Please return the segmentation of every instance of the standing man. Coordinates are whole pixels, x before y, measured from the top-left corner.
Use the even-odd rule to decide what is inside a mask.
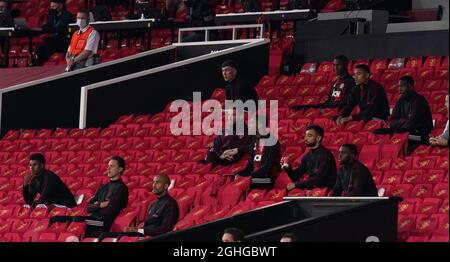
[[[321,144],[324,136],[324,131],[321,126],[311,125],[306,128],[305,141],[306,146],[312,149],[302,158],[300,166],[296,169],[294,171],[288,163],[281,163],[283,168],[291,179],[293,182],[287,185],[287,190],[290,191],[295,188],[304,189],[311,189],[318,187],[331,189],[334,185],[336,181],[336,163],[333,154]]]
[[[66,62],[67,64],[66,71],[70,71],[94,65],[96,63],[95,59],[100,39],[99,33],[95,29],[89,25],[90,19],[88,10],[80,10],[77,14],[77,25],[79,26],[79,30],[75,32],[72,37],[71,42],[66,54]]]
[[[363,120],[365,123],[375,118],[382,120],[387,121],[389,114],[389,105],[385,91],[383,87],[378,83],[370,79],[370,68],[364,64],[359,64],[354,69],[354,77],[356,85],[359,86],[360,95],[358,100],[358,104],[360,109],[359,113],[354,115],[345,117],[341,115],[336,119],[336,123],[339,125],[352,121],[358,121]]]
[[[357,147],[353,144],[343,144],[339,150],[339,162],[341,166],[337,176],[337,180],[335,185],[328,195],[331,196],[362,197],[374,197],[378,196],[376,185],[370,172],[366,166],[356,159],[357,153]]]
[[[75,207],[76,203],[75,199],[72,193],[65,183],[55,174],[51,171],[45,169],[45,156],[39,153],[31,155],[29,159],[30,174],[24,177],[23,192],[23,196],[26,203],[34,208],[35,207],[40,204],[50,205],[53,204],[63,205],[70,208]],[[39,192],[40,198],[35,201],[35,197]]]

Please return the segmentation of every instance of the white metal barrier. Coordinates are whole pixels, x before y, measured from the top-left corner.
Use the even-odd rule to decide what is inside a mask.
[[[230,40],[236,40],[237,36],[237,29],[254,29],[258,30],[259,28],[259,33],[255,39],[262,39],[264,35],[264,25],[262,24],[250,24],[248,25],[235,25],[221,26],[201,27],[181,28],[179,29],[178,38],[178,42],[182,44],[182,38],[183,40],[182,34],[188,32],[192,32],[204,31],[205,36],[204,41],[204,42],[208,42],[209,41],[210,31],[219,30],[232,30],[232,39]]]

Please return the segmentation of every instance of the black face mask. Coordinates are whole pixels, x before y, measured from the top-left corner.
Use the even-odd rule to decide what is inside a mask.
[[[57,15],[57,10],[55,9],[49,9],[49,14],[53,15]]]

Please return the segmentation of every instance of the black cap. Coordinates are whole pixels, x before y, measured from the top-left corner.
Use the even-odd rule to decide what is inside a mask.
[[[65,4],[66,1],[64,0],[50,0],[50,2],[58,3]]]

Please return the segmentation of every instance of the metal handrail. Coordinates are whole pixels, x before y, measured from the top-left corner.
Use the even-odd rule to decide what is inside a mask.
[[[187,32],[205,31],[205,38],[204,42],[208,42],[209,40],[210,31],[215,30],[223,30],[225,29],[232,30],[232,40],[236,40],[236,33],[237,33],[236,29],[244,29],[248,28],[249,29],[253,28],[255,29],[259,29],[259,35],[254,39],[262,39],[264,34],[264,25],[262,24],[251,24],[247,25],[234,25],[222,26],[200,27],[181,28],[179,29],[178,38],[178,43],[182,43],[182,33]]]

